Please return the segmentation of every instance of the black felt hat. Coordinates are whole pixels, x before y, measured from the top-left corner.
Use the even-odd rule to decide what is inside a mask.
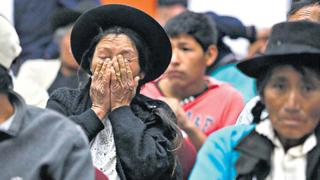
[[[84,53],[88,48],[92,39],[99,33],[99,28],[105,30],[114,26],[118,26],[128,28],[136,32],[145,41],[151,52],[150,59],[152,66],[149,72],[145,72],[146,74],[144,81],[145,82],[151,81],[157,78],[165,71],[171,60],[171,44],[164,30],[153,18],[142,11],[126,5],[111,4],[107,5],[104,5],[90,10],[81,15],[74,25],[71,35],[71,48],[74,56],[77,61],[82,67],[85,70],[90,73],[90,68],[88,63],[81,63],[82,57]]]
[[[272,29],[271,34],[269,38],[267,47],[264,55],[246,60],[236,65],[245,75],[256,78],[260,75],[260,73],[265,71],[271,65],[277,63],[292,63],[316,65],[320,66],[320,23],[316,23],[307,21],[295,21],[293,22],[285,22],[274,25]]]

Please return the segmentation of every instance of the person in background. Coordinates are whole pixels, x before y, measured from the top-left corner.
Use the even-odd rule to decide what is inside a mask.
[[[19,36],[22,48],[22,52],[16,59],[12,66],[10,67],[16,76],[19,71],[21,65],[26,61],[36,59],[51,59],[59,57],[59,50],[58,45],[53,42],[53,32],[50,26],[50,19],[53,13],[58,9],[62,7],[78,10],[80,10],[84,7],[90,4],[97,6],[102,3],[98,0],[45,0],[47,1],[39,0],[14,0],[13,8],[14,26]]]
[[[247,102],[252,98],[257,95],[254,84],[255,84],[254,79],[247,76],[240,72],[236,67],[236,63],[240,61],[235,56],[230,47],[223,41],[224,37],[229,37],[233,39],[242,38],[247,39],[250,43],[248,54],[250,56],[257,53],[263,49],[263,45],[267,38],[269,33],[269,28],[258,29],[254,26],[246,26],[238,19],[234,17],[228,16],[219,15],[211,11],[204,13],[208,16],[215,22],[218,32],[218,39],[217,44],[218,52],[218,56],[215,61],[211,65],[207,67],[206,74],[220,81],[229,83],[237,90],[239,91],[244,98],[244,101]],[[187,10],[188,6],[188,0],[158,0],[158,18],[160,22],[165,22],[169,19],[178,14]]]
[[[320,14],[320,9],[319,0],[301,0],[297,1],[294,1],[291,5],[290,9],[288,12],[288,21],[306,20],[309,21],[316,22],[320,22],[319,20]],[[253,114],[256,114],[253,112],[259,111],[262,107],[260,102],[260,98],[261,97],[257,96],[253,98],[252,98],[245,106],[243,110],[239,116],[236,124],[249,124],[253,121],[254,117]],[[264,118],[268,116],[267,112],[263,111],[260,118]]]
[[[217,48],[219,53],[215,61],[212,65],[208,66],[206,71],[207,75],[212,74],[215,70],[217,68],[223,65],[235,62],[237,62],[236,56],[228,45],[224,43],[223,38],[225,37],[229,37],[233,39],[239,38],[243,38],[247,39],[250,43],[254,43],[255,41],[267,38],[270,30],[268,28],[258,29],[254,26],[246,26],[238,19],[234,17],[228,16],[219,15],[212,11],[204,13],[209,16],[213,20],[216,25],[218,32]],[[187,10],[188,8],[188,0],[157,0],[157,14],[158,20],[163,26],[170,19],[175,16]]]
[[[292,2],[291,7],[288,13],[288,21],[303,20],[308,20],[316,22],[320,22],[320,4],[319,6],[320,1],[318,0],[298,0],[300,1],[296,1]]]
[[[178,120],[178,125],[185,135],[185,145],[188,150],[188,154],[186,154],[187,149],[179,153],[181,163],[184,167],[185,178],[192,167],[197,150],[201,147],[209,134],[223,127],[234,124],[244,105],[242,96],[228,84],[218,81],[205,75],[205,71],[207,67],[214,63],[218,53],[216,45],[217,41],[217,31],[213,21],[204,14],[186,11],[170,19],[164,27],[170,39],[173,52],[170,65],[162,77],[145,85],[142,90],[141,93],[149,97],[162,100],[168,103],[175,113]],[[188,163],[181,162],[188,158]]]
[[[73,56],[71,51],[70,42],[70,36],[73,25],[82,12],[64,8],[60,8],[53,13],[51,20],[52,28],[55,32],[54,36],[56,41],[59,45],[60,51],[59,59],[39,59],[27,61],[22,65],[18,74],[15,78],[15,83],[16,85],[15,90],[23,96],[28,104],[39,106],[44,108],[48,99],[50,94],[56,89],[63,87],[74,88],[79,88],[80,84],[88,79],[88,75],[83,70],[79,69],[79,66]],[[29,84],[29,86],[25,85]]]
[[[90,10],[81,15],[74,25],[71,34],[71,49],[76,60],[83,70],[90,74],[90,78],[83,88],[74,89],[62,88],[55,91],[51,95],[47,104],[47,108],[55,110],[69,117],[84,129],[90,141],[90,147],[94,165],[106,174],[109,179],[181,179],[182,174],[180,165],[176,159],[175,151],[179,146],[180,133],[176,124],[176,119],[169,106],[161,101],[151,99],[140,94],[140,87],[144,84],[157,78],[162,74],[170,63],[171,51],[170,42],[164,30],[152,17],[137,9],[123,5],[104,5]]]
[[[0,95],[0,161],[1,167],[0,169],[1,179],[24,179],[28,180],[53,179],[71,179],[94,180],[94,170],[91,159],[88,143],[84,133],[80,127],[65,117],[51,110],[46,110],[26,105],[22,97],[12,90],[12,80],[9,74],[9,69],[16,56],[18,56],[21,50],[17,33],[7,20],[2,16],[0,16]]]
[[[257,86],[263,108],[255,112],[254,124],[233,126],[212,134],[199,152],[196,163],[191,175],[190,180],[208,179],[212,178],[219,179],[308,179],[320,179],[320,172],[320,127],[319,123],[320,119],[320,49],[320,24],[308,21],[296,21],[292,22],[285,22],[277,24],[272,28],[272,32],[264,55],[239,63],[237,67],[244,73],[257,79]],[[261,120],[260,115],[264,108],[269,114],[267,118]]]

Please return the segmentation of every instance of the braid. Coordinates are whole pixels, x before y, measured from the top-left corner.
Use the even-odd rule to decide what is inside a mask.
[[[261,101],[260,99],[253,108],[251,112],[253,116],[253,123],[257,123],[256,124],[260,122],[261,120],[261,114],[264,109],[265,109],[265,106]]]

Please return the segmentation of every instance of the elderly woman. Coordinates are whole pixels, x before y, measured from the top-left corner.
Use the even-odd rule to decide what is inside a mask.
[[[319,144],[320,136],[320,66],[320,24],[306,21],[278,23],[273,28],[265,54],[238,64],[238,68],[246,74],[257,79],[257,86],[261,99],[256,106],[261,106],[254,111],[255,123],[250,125],[242,125],[226,128],[211,135],[200,151],[190,179],[266,179],[320,179],[320,148]],[[266,119],[260,119],[260,113],[265,109],[269,115]]]
[[[154,80],[162,74],[170,62],[171,52],[170,42],[164,31],[156,21],[142,11],[123,5],[104,5],[90,10],[82,15],[75,23],[71,36],[71,47],[75,58],[82,68],[90,74],[91,78],[83,89],[59,89],[52,94],[48,102],[47,107],[55,110],[69,117],[83,128],[91,142],[91,149],[94,165],[104,172],[111,179],[179,179],[181,175],[181,169],[176,160],[175,152],[180,135],[175,123],[176,119],[173,113],[167,105],[160,101],[151,99],[139,94],[139,89],[144,83]]]

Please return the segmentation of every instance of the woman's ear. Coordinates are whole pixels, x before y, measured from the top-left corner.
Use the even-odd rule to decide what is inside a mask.
[[[207,67],[211,65],[215,62],[218,55],[218,51],[216,46],[214,45],[210,45],[205,53],[206,67],[207,65]]]

